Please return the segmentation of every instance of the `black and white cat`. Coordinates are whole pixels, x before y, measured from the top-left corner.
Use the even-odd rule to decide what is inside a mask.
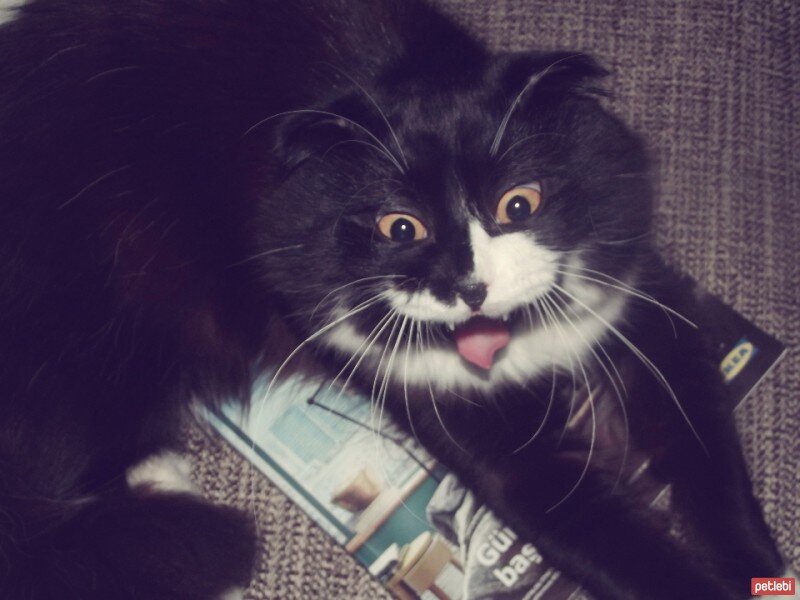
[[[216,598],[248,583],[255,545],[246,516],[202,502],[186,488],[170,489],[171,473],[154,456],[169,449],[181,417],[195,400],[211,405],[232,396],[247,399],[252,380],[267,368],[304,368],[360,386],[512,526],[533,541],[552,563],[600,598],[721,598],[748,597],[750,576],[776,576],[784,569],[751,490],[734,429],[700,333],[686,322],[696,318],[692,287],[663,266],[650,246],[651,197],[641,142],[598,103],[594,82],[605,74],[590,57],[567,53],[492,54],[429,7],[415,1],[267,0],[33,0],[0,30],[0,596],[4,598]],[[685,512],[697,538],[689,550],[673,543],[638,501],[638,484],[627,484],[631,454],[651,453],[653,476],[672,482],[676,504]]]

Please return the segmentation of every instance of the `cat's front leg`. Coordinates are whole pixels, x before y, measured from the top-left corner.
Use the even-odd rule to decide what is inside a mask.
[[[707,599],[743,598],[747,595],[730,592],[702,562],[694,560],[688,551],[680,547],[652,521],[652,514],[622,494],[612,494],[614,480],[598,470],[583,473],[584,464],[571,458],[552,456],[545,461],[531,453],[527,457],[516,455],[503,462],[462,463],[461,474],[467,485],[476,490],[500,517],[535,544],[549,562],[570,578],[584,586],[598,599],[674,599],[687,597]]]
[[[722,577],[738,590],[749,590],[750,578],[781,576],[784,572],[785,566],[762,515],[761,509],[753,494],[732,416],[718,416],[715,428],[704,431],[702,438],[708,453],[702,451],[696,441],[687,438],[681,443],[674,444],[661,467],[673,484],[673,501],[679,509],[687,514],[687,520],[698,535],[695,543],[700,545]]]

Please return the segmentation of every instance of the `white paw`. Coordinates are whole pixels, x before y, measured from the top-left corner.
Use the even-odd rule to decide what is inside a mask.
[[[220,596],[219,600],[244,600],[244,588],[235,587],[228,590],[229,591],[224,592],[222,596]]]
[[[0,0],[0,24],[4,23],[4,22],[13,20],[16,16],[15,9],[22,7],[26,2],[25,0]]]
[[[188,459],[172,451],[165,451],[158,454],[153,455],[127,470],[126,477],[129,487],[145,486],[159,491],[199,493],[197,486],[190,479],[191,465]]]

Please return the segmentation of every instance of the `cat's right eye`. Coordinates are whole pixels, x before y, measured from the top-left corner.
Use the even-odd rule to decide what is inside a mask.
[[[495,217],[500,224],[507,224],[524,221],[526,219],[538,209],[541,203],[541,185],[537,182],[525,185],[518,186],[508,191],[503,195],[498,203]]]
[[[421,240],[428,237],[428,231],[419,219],[411,215],[403,213],[390,213],[380,218],[377,224],[377,228],[384,237],[396,242],[408,242]]]

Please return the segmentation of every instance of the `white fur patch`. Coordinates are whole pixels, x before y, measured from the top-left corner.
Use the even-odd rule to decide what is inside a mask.
[[[151,456],[127,470],[126,477],[129,487],[147,486],[158,491],[199,493],[199,488],[191,481],[191,465],[188,459],[172,451],[165,451]]]
[[[388,290],[385,295],[391,306],[400,314],[421,321],[430,321],[456,324],[465,321],[471,316],[472,311],[461,298],[457,298],[455,305],[446,305],[439,300],[428,290],[422,290],[418,292],[410,293],[403,291]]]
[[[394,380],[424,388],[429,385],[436,391],[474,389],[486,391],[499,384],[528,381],[555,368],[572,372],[577,379],[581,376],[579,363],[595,360],[590,349],[609,335],[607,323],[613,324],[621,319],[626,299],[622,294],[611,294],[578,278],[565,275],[561,287],[579,300],[573,308],[563,306],[563,300],[550,302],[546,316],[547,326],[519,323],[513,328],[510,342],[499,354],[490,371],[481,372],[465,362],[453,345],[418,346],[416,340],[408,348],[403,342],[395,348],[393,340],[388,349],[381,343],[372,343],[346,320],[330,330],[324,337],[325,342],[349,356],[355,356],[353,364],[366,353],[360,368],[383,372],[389,369]],[[518,232],[490,237],[477,222],[469,227],[475,267],[473,279],[487,284],[488,294],[480,312],[492,318],[501,318],[522,307],[528,307],[550,291],[559,271],[558,254],[537,244],[530,235]],[[392,330],[398,331],[405,318],[407,331],[418,332],[417,323],[459,324],[470,318],[472,311],[460,298],[454,305],[445,305],[426,290],[413,293],[390,290],[385,297],[400,317],[385,324],[382,339]],[[576,260],[570,265],[579,268],[581,264]],[[553,317],[560,323],[556,326],[551,321]],[[590,307],[591,311],[584,310],[581,304]]]
[[[500,317],[521,306],[528,304],[545,293],[556,278],[555,270],[557,266],[558,254],[536,243],[532,235],[520,232],[505,234],[491,237],[477,221],[470,225],[470,241],[473,252],[474,268],[474,279],[487,285],[488,293],[481,310],[487,316],[495,318]]]
[[[438,347],[418,350],[414,344],[409,350],[403,344],[398,348],[395,358],[391,363],[391,376],[398,381],[406,380],[409,385],[423,387],[430,384],[435,391],[469,389],[488,390],[498,384],[509,382],[524,382],[551,371],[553,367],[575,373],[575,377],[580,381],[579,361],[593,360],[588,345],[604,338],[608,332],[606,326],[592,314],[578,318],[565,309],[575,327],[562,322],[559,329],[551,326],[530,328],[512,334],[510,342],[491,369],[484,375],[469,366],[454,348]],[[365,348],[365,337],[346,321],[331,330],[326,339],[331,345],[350,354]],[[618,321],[624,306],[624,298],[614,296],[599,307],[593,307],[594,311],[610,323]],[[368,353],[366,362],[372,370],[376,369],[384,348],[375,344]],[[382,368],[386,368],[390,363],[387,351]]]
[[[235,587],[230,589],[222,594],[219,598],[219,600],[243,600],[245,590],[239,587]]]
[[[472,222],[469,227],[474,266],[471,279],[487,285],[487,296],[480,311],[488,317],[499,318],[522,306],[527,305],[544,294],[555,279],[558,254],[538,244],[531,235],[518,232],[491,237],[478,222]],[[438,300],[427,289],[412,293],[401,291],[390,291],[385,294],[390,304],[399,314],[421,321],[457,324],[470,318],[472,311],[461,298],[457,298],[454,305],[448,305]]]
[[[18,8],[26,4],[25,0],[0,0],[0,24],[4,23],[11,20],[16,16],[16,12],[14,9]]]

